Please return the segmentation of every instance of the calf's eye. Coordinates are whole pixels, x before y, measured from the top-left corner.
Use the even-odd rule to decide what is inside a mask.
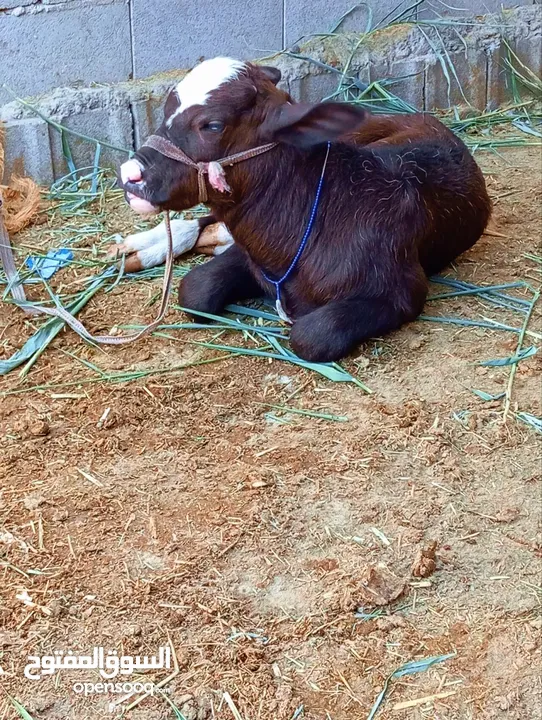
[[[203,130],[218,133],[223,131],[225,126],[223,122],[219,121],[211,121],[203,125],[202,128]]]

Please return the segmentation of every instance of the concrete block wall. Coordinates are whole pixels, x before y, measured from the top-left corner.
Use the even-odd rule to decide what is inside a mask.
[[[5,46],[13,49],[18,66],[13,73],[13,61],[7,65],[7,81],[20,96],[61,85],[71,85],[49,91],[32,102],[40,112],[75,131],[101,140],[117,148],[134,149],[160,122],[164,94],[182,77],[185,71],[176,69],[146,78],[153,69],[189,67],[203,56],[213,56],[221,52],[248,58],[269,55],[270,45],[298,39],[303,26],[293,21],[305,17],[305,32],[322,29],[328,2],[301,0],[262,0],[258,3],[243,3],[243,18],[239,14],[240,0],[232,0],[212,31],[206,37],[200,21],[186,19],[198,11],[200,19],[216,12],[217,2],[204,13],[208,0],[128,0],[64,0],[60,2],[0,0],[0,63]],[[423,26],[405,24],[379,29],[359,45],[359,28],[367,24],[366,8],[361,8],[347,17],[339,33],[332,37],[315,37],[293,50],[341,69],[349,61],[349,73],[365,82],[387,78],[397,78],[391,90],[420,110],[469,103],[480,110],[507,99],[506,74],[503,68],[503,35],[508,39],[522,60],[535,71],[542,71],[542,5],[530,3],[524,7],[482,17],[471,16],[455,28]],[[32,112],[0,95],[0,120],[7,122],[5,179],[12,171],[25,172],[46,185],[67,172],[58,132]],[[284,86],[297,100],[316,101],[335,92],[339,76],[280,52],[265,61],[282,69]],[[70,135],[69,142],[77,167],[92,165],[95,146]],[[435,49],[443,42],[460,79],[449,87]],[[33,48],[31,54],[15,36],[2,31],[17,19],[34,29],[20,36]],[[329,30],[337,16],[352,7],[352,0],[337,0],[325,29]],[[118,164],[124,154],[104,145],[100,164]],[[382,19],[397,0],[370,3]],[[497,4],[496,0],[469,0],[472,6]],[[225,35],[224,28],[236,21],[238,33]],[[39,22],[52,35],[39,39]],[[78,41],[76,28],[85,30],[85,41]],[[48,71],[38,72],[31,64],[38,61]],[[258,23],[263,17],[267,25],[264,33]],[[274,11],[279,8],[279,23]]]
[[[36,3],[29,0],[10,9],[1,9],[6,5],[16,5],[12,0],[0,0],[0,65],[2,69],[0,87],[0,105],[10,100],[10,95],[1,87],[4,83],[20,97],[36,95],[55,88],[74,84],[87,85],[96,82],[115,82],[129,79],[132,71],[132,61],[129,5],[123,0],[67,0],[57,3]]]
[[[201,0],[0,0],[0,65],[2,72],[0,84],[5,83],[20,97],[38,95],[54,88],[75,84],[110,83],[139,78],[173,69],[192,66],[202,58],[225,54],[251,59],[272,54],[313,33],[326,33],[356,4],[351,0]],[[382,21],[389,20],[413,4],[411,0],[367,0],[349,14],[341,25],[343,31],[361,31]],[[419,18],[458,13],[457,8],[464,5],[466,13],[490,13],[500,10],[503,0],[456,0],[452,3],[441,0],[425,0],[415,12]],[[541,0],[507,0],[506,6],[531,5]],[[0,86],[0,105],[9,101],[9,95]]]

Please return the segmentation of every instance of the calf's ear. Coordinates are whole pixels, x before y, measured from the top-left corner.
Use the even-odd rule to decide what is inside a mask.
[[[180,100],[175,88],[173,88],[168,94],[164,107],[164,116],[166,119],[176,111],[180,104]]]
[[[363,122],[367,114],[364,110],[354,105],[344,103],[327,102],[312,105],[303,103],[289,104],[284,105],[266,121],[265,128],[266,134],[271,136],[272,140],[303,148],[335,140],[343,134],[353,130]]]
[[[276,86],[281,79],[281,71],[275,67],[269,66],[258,66],[265,76],[270,80],[271,80]]]

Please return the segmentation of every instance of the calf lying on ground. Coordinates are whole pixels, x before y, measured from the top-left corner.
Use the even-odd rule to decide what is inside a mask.
[[[292,322],[290,345],[300,357],[313,361],[333,361],[346,355],[359,342],[388,332],[417,317],[427,295],[427,276],[442,269],[479,239],[490,217],[490,203],[481,172],[464,144],[435,118],[424,114],[373,116],[355,106],[338,103],[298,104],[275,85],[281,77],[278,70],[218,57],[196,67],[167,97],[163,125],[120,170],[127,200],[138,213],[188,209],[205,199],[213,214],[205,223],[222,222],[235,241],[220,255],[188,272],[180,285],[179,300],[184,308],[217,314],[230,302],[265,295],[276,297]],[[191,240],[195,244],[200,227],[193,225]],[[179,238],[186,231],[178,225]]]

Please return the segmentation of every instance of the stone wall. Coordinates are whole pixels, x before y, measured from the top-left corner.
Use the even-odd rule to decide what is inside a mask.
[[[353,0],[153,0],[0,0],[0,66],[2,70],[0,84],[5,83],[21,97],[36,95],[55,88],[74,84],[109,83],[141,78],[160,72],[193,66],[200,58],[226,54],[247,60],[274,53],[298,41],[301,36],[330,30],[340,17],[356,4]],[[342,26],[346,30],[364,30],[370,18],[373,26],[401,5],[400,0],[368,0],[349,15]],[[449,13],[451,6],[465,6],[467,13],[492,12],[500,10],[501,0],[458,0],[446,3],[441,0],[428,0],[420,5],[417,15],[426,17],[437,12]],[[532,5],[534,0],[509,0],[509,5]],[[7,93],[0,88],[0,106],[9,100]],[[407,8],[413,4],[411,0],[403,0],[402,7]]]
[[[120,149],[131,150],[158,124],[164,94],[186,71],[169,68],[190,67],[203,54],[211,57],[224,51],[237,56],[258,58],[312,30],[330,29],[329,3],[316,0],[262,0],[258,3],[241,3],[236,0],[221,5],[229,10],[217,21],[217,2],[213,4],[214,29],[205,35],[206,0],[179,2],[172,0],[66,0],[62,3],[0,0],[0,62],[7,46],[11,54],[4,80],[20,97],[55,87],[31,103],[44,115],[81,134],[104,141],[101,164],[116,164],[124,157]],[[542,5],[530,5],[485,16],[465,16],[455,27],[412,24],[393,25],[371,33],[351,56],[361,34],[352,29],[366,24],[367,18],[351,14],[340,29],[346,31],[331,37],[315,37],[294,49],[299,53],[340,69],[350,59],[349,74],[365,82],[385,78],[398,78],[391,90],[422,111],[468,103],[479,109],[500,104],[507,99],[503,37],[507,38],[519,56],[534,72],[542,73]],[[58,132],[43,119],[16,102],[6,102],[8,94],[0,98],[0,118],[7,124],[6,175],[14,171],[25,172],[46,185],[67,171]],[[281,67],[284,85],[297,100],[317,101],[335,91],[339,77],[310,62],[279,53],[264,61]],[[77,166],[92,165],[95,146],[71,135],[69,141]],[[442,60],[444,48],[458,75],[448,83]],[[397,0],[372,3],[382,18]],[[335,16],[352,7],[352,0],[333,3]],[[258,29],[257,18],[266,20],[265,32]],[[156,69],[169,71],[139,80]],[[235,20],[239,30],[225,32]],[[487,0],[479,5],[498,4]],[[280,23],[274,15],[278,6]]]

